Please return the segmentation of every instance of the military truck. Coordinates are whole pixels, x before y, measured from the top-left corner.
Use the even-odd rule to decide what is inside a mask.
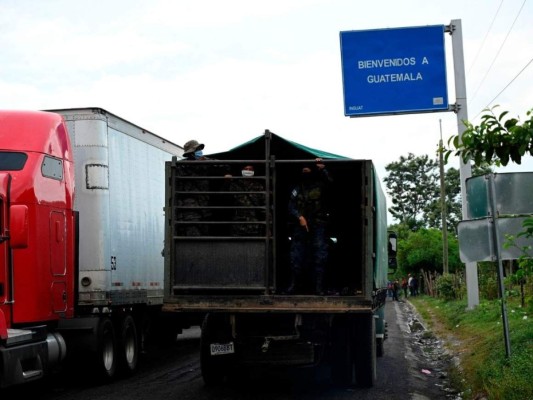
[[[326,365],[333,382],[344,385],[373,386],[376,376],[376,357],[382,355],[386,331],[384,315],[388,266],[387,212],[385,198],[372,160],[352,159],[312,148],[283,138],[267,130],[261,135],[228,151],[212,154],[204,161],[186,161],[176,157],[166,162],[165,235],[165,282],[163,311],[168,312],[204,314],[201,332],[201,368],[204,382],[209,385],[221,384],[238,372],[252,367],[293,368]],[[325,281],[325,295],[312,293],[286,295],[290,268],[289,250],[291,241],[287,209],[290,191],[304,164],[315,163],[319,157],[333,178],[331,190],[334,201],[328,231],[329,255]],[[229,190],[228,180],[253,179],[261,183],[262,190],[255,191],[263,200],[259,203],[237,206],[231,199],[247,193]],[[237,209],[243,207],[260,209],[261,220],[241,221],[232,217]],[[233,235],[231,228],[235,224],[260,225],[262,229],[250,235]],[[242,178],[239,173],[244,165],[254,165],[255,175],[251,178]],[[192,224],[202,227],[201,234],[187,235],[185,227]],[[189,212],[196,212],[199,218],[185,218]],[[188,202],[183,199],[197,196],[197,201]],[[228,169],[233,177],[225,175]]]

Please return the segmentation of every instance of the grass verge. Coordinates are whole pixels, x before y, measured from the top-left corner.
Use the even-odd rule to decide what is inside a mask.
[[[532,307],[522,308],[517,299],[511,298],[507,299],[506,307],[509,325],[509,333],[511,356],[507,357],[506,353],[502,317],[501,301],[481,301],[479,305],[472,310],[467,310],[466,300],[450,301],[424,296],[408,299],[415,307],[430,329],[441,338],[445,340],[450,351],[458,357],[459,365],[456,371],[452,371],[453,383],[462,393],[463,400],[486,398],[490,400],[533,400],[533,322]]]

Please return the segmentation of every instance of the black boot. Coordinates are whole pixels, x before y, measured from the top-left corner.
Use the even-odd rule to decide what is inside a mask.
[[[294,282],[292,282],[288,287],[285,292],[285,294],[290,295],[294,295],[296,292],[296,287]]]
[[[315,281],[315,294],[319,296],[323,296],[325,295],[323,287],[323,274],[317,274]]]
[[[293,272],[291,274],[291,282],[288,288],[286,289],[285,294],[290,295],[292,295],[297,294],[298,290],[298,284],[299,286],[298,278],[298,274]]]

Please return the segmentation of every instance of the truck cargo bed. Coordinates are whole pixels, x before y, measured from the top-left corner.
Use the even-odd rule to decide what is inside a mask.
[[[290,266],[289,253],[291,238],[287,206],[292,187],[297,180],[303,166],[316,163],[317,155],[310,152],[267,132],[263,140],[254,141],[203,161],[174,160],[166,163],[166,191],[165,290],[164,309],[177,311],[296,312],[358,313],[374,309],[381,303],[386,284],[387,264],[386,215],[376,216],[383,208],[380,202],[383,196],[371,161],[350,159],[332,155],[327,159],[322,159],[333,179],[331,196],[334,204],[330,218],[328,237],[329,255],[325,278],[326,296],[316,296],[310,288],[297,295],[285,295],[289,282]],[[231,201],[245,192],[231,190],[231,183],[243,179],[253,179],[261,189],[254,189],[254,194],[262,200],[246,206],[237,206]],[[232,219],[238,209],[259,209],[262,217],[252,222]],[[242,178],[240,172],[242,167],[250,164],[255,166],[254,178]],[[245,228],[252,224],[253,233],[234,233],[236,225]]]

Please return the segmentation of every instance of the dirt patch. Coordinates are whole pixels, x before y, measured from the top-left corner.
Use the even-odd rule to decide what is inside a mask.
[[[453,355],[455,364],[458,369],[460,366],[462,357],[468,350],[469,341],[474,339],[466,339],[460,338],[456,335],[440,321],[440,319],[436,317],[434,311],[428,307],[425,311],[430,317],[425,319],[411,302],[407,302],[416,314],[418,319],[421,321],[427,330],[432,332],[441,340],[443,345],[449,353]]]
[[[430,321],[424,320],[414,305],[408,301],[403,301],[399,305],[406,319],[411,346],[413,353],[416,357],[416,374],[423,375],[428,379],[433,380],[434,384],[438,387],[446,394],[446,398],[456,400],[461,400],[462,397],[457,387],[456,377],[460,376],[460,351],[464,348],[462,342],[455,336],[429,311]]]

